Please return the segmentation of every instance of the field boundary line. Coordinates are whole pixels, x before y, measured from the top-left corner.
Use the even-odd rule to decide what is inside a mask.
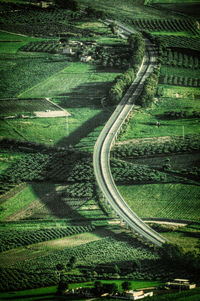
[[[17,95],[18,98],[22,97],[21,96],[29,91],[30,91],[37,87],[43,83],[47,82],[49,80],[55,76],[59,74],[69,67],[70,65],[71,67],[71,64],[66,67],[57,72],[46,79],[43,79],[45,80],[39,82],[39,83],[32,87],[22,92],[21,94]]]

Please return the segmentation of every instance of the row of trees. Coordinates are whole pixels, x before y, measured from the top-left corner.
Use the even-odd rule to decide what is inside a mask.
[[[171,85],[186,86],[195,87],[199,87],[200,85],[200,79],[196,78],[192,78],[184,76],[185,77],[180,76],[170,75],[164,75],[166,76],[161,76],[159,80],[161,84],[162,83]]]
[[[160,66],[156,68],[155,68],[153,72],[145,81],[143,89],[141,94],[137,101],[137,104],[143,107],[147,107],[151,105],[153,103],[155,95],[157,90],[157,86],[160,72]]]
[[[142,36],[139,32],[138,34],[133,34],[129,35],[128,39],[128,43],[131,50],[133,54],[130,56],[129,63],[130,68],[123,74],[117,77],[116,77],[110,90],[108,96],[109,101],[111,105],[115,105],[116,104],[120,101],[127,89],[135,79],[135,74],[139,68],[140,66],[145,53],[145,44]]]

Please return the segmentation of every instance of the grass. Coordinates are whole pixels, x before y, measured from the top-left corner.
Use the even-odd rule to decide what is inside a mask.
[[[200,99],[200,88],[196,88],[188,87],[176,86],[166,85],[162,84],[164,85],[159,85],[159,87],[163,88],[163,97],[172,97],[176,98],[177,97],[188,98],[190,97],[192,99]]]
[[[9,299],[16,300],[27,300],[35,300],[32,298],[38,298],[38,296],[41,300],[46,297],[51,298],[50,295],[52,295],[52,300],[55,300],[56,294],[57,290],[57,286],[52,286],[50,287],[33,289],[9,293],[1,293],[0,296],[1,300],[11,300]],[[131,284],[134,289],[138,289],[148,287],[161,285],[162,283],[158,281],[131,281],[130,279]],[[93,287],[93,283],[91,282],[85,282],[83,283],[79,283],[69,284],[69,289],[74,289],[80,287]],[[121,289],[122,280],[113,280],[107,281],[105,280],[101,282],[104,283],[108,283],[115,282]],[[85,299],[80,299],[83,300]]]
[[[148,3],[154,3],[158,4],[156,3],[169,4],[183,4],[187,3],[185,4],[199,3],[199,0],[148,0]]]
[[[35,191],[32,187],[33,186],[29,185],[23,190],[18,193],[13,197],[1,204],[0,219],[2,221],[3,221],[15,214],[21,211],[25,207],[29,205],[39,198],[47,193],[52,189],[52,185],[49,185],[49,183],[45,183],[39,184],[40,183],[36,183],[33,185],[37,186],[37,194]],[[40,197],[38,193],[38,192],[40,191]]]
[[[0,152],[0,174],[3,174],[6,169],[11,166],[14,162],[23,157],[23,155],[24,154],[12,152],[7,150],[5,151]]]
[[[95,129],[103,125],[109,116],[109,112],[105,112],[101,107],[101,98],[105,95],[108,88],[113,79],[119,74],[119,70],[107,68],[97,68],[94,66],[77,62],[71,64],[57,73],[22,93],[19,97],[53,97],[53,101],[65,108],[71,115],[68,119],[68,124],[65,118],[57,118],[55,124],[55,120],[50,118],[43,118],[31,120],[8,120],[2,122],[1,133],[1,137],[6,137],[10,138],[27,140],[35,142],[42,142],[46,144],[59,144],[59,146],[65,146],[71,144],[75,145],[86,136],[89,137],[78,146],[83,149],[90,144],[89,149],[92,150],[97,137],[99,134],[99,129],[95,133],[95,139],[91,139],[88,135]]]
[[[199,244],[199,238],[189,234],[185,233],[181,233],[174,231],[170,232],[162,233],[161,234],[168,239],[171,243],[179,245],[186,251],[188,252],[191,251],[195,251],[198,253],[200,253]]]
[[[0,87],[1,92],[0,95],[1,98],[15,97],[21,94],[28,89],[38,84],[45,79],[50,77],[65,68],[69,65],[67,58],[61,55],[55,55],[44,53],[23,53],[11,54],[7,53],[1,55],[0,64],[1,70],[2,68],[1,75],[2,79]]]
[[[173,184],[144,184],[142,185],[133,185],[119,186],[119,190],[122,195],[133,211],[141,217],[148,217],[162,218],[179,219],[194,220],[199,221],[200,212],[199,199],[200,187],[195,185]]]
[[[177,67],[167,66],[162,66],[161,69],[161,75],[171,75],[181,77],[195,78],[199,78],[200,76],[200,72],[199,70],[195,70],[191,69]]]
[[[3,138],[3,137],[10,138],[18,140],[24,140],[41,143],[44,143],[48,145],[52,145],[57,143],[61,140],[67,135],[66,124],[66,118],[59,117],[61,118],[49,118],[27,119],[17,119],[2,121],[0,133],[0,137]]]
[[[177,31],[179,32],[171,31],[173,32],[167,31],[151,31],[151,34],[156,35],[163,36],[161,35],[168,36],[173,36],[188,37],[193,37],[193,35],[191,35],[191,33],[184,31]],[[196,37],[195,35],[194,37]]]
[[[137,138],[172,136],[183,136],[183,130],[185,135],[195,134],[199,133],[199,121],[196,119],[184,119],[170,120],[160,119],[160,115],[162,115],[165,111],[169,111],[174,109],[177,110],[183,107],[180,99],[174,100],[176,99],[162,99],[158,104],[149,109],[144,109],[139,111],[135,110],[133,114],[133,118],[131,118],[128,124],[125,132],[120,136],[119,140],[122,141]],[[160,123],[160,127],[156,127],[156,123],[158,120]],[[190,107],[190,103],[188,103],[187,107]],[[165,105],[168,103],[168,106]],[[187,109],[184,110],[187,111]]]
[[[56,74],[43,81],[41,81],[38,85],[34,86],[20,94],[19,96],[23,98],[26,97],[66,97],[73,96],[80,97],[81,92],[86,92],[83,90],[91,88],[92,91],[96,91],[94,98],[101,97],[103,93],[100,94],[99,88],[102,83],[105,83],[113,80],[119,73],[113,72],[108,72],[100,70],[99,72],[94,66],[87,64],[78,62],[74,62]],[[82,105],[84,105],[84,100],[82,97]]]
[[[169,86],[168,95],[164,89],[164,94],[165,98],[158,99],[158,102],[148,109],[142,109],[133,111],[133,117],[129,121],[126,131],[120,136],[119,140],[123,141],[136,138],[155,137],[166,136],[182,136],[184,129],[184,134],[195,134],[199,133],[199,121],[196,119],[186,119],[168,120],[160,119],[160,117],[164,112],[173,110],[178,111],[178,110],[189,111],[195,110],[199,111],[200,105],[198,101],[191,98],[187,95],[187,99],[179,98],[175,99],[173,96],[172,91],[177,92],[177,90],[175,90]],[[184,88],[180,87],[179,91],[183,94]],[[159,121],[161,125],[157,128],[156,124],[157,121]],[[189,90],[187,88],[186,91],[191,91]]]
[[[39,38],[31,37],[20,35],[15,34],[7,32],[1,31],[0,32],[0,54],[7,53],[11,54],[15,54],[18,52],[19,48],[33,41],[40,41],[43,39]]]
[[[11,100],[0,100],[0,115],[6,116],[7,115],[12,115],[28,113],[32,113],[36,111],[44,111],[42,112],[49,110],[53,111],[57,110],[58,112],[59,108],[55,106],[53,106],[55,105],[49,102],[45,99],[16,99],[18,98]]]
[[[100,240],[101,238],[97,235],[93,233],[82,233],[80,234],[76,234],[65,238],[52,240],[50,241],[32,244],[27,247],[20,247],[10,250],[4,252],[0,254],[0,259],[1,265],[5,266],[9,266],[12,262],[12,264],[16,264],[25,260],[29,260],[35,258],[40,257],[44,255],[48,255],[53,251],[58,251],[69,248],[74,248],[82,245]]]

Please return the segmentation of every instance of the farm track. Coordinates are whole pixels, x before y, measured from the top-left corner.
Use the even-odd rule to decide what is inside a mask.
[[[120,129],[133,107],[136,100],[141,94],[145,80],[153,70],[155,63],[156,65],[157,56],[153,45],[150,44],[148,40],[146,40],[146,54],[139,71],[138,72],[136,78],[106,124],[101,133],[95,145],[93,159],[94,170],[97,182],[105,198],[114,210],[121,220],[125,222],[130,228],[155,245],[161,247],[167,240],[144,223],[130,208],[120,194],[114,182],[110,168],[110,150]],[[129,29],[117,22],[117,24],[120,28],[128,34],[134,33]]]

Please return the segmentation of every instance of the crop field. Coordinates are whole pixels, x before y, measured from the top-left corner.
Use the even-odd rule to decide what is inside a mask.
[[[57,123],[48,118],[43,119],[25,120],[8,120],[2,122],[1,132],[1,136],[4,137],[27,140],[37,142],[42,142],[46,144],[58,144],[59,146],[63,146],[71,144],[77,144],[83,138],[95,129],[104,124],[110,114],[109,111],[105,111],[100,108],[101,99],[105,94],[111,82],[119,73],[120,71],[108,69],[109,72],[104,68],[97,70],[92,66],[82,63],[71,63],[70,65],[54,75],[34,86],[18,96],[23,99],[25,97],[31,98],[38,97],[53,97],[53,101],[65,108],[72,115],[68,119],[64,118],[57,119]],[[90,150],[92,149],[100,130],[97,129],[94,140],[90,146]],[[85,148],[85,142],[79,146]],[[87,144],[88,139],[86,139]]]
[[[31,186],[31,185],[28,186],[23,190],[18,193],[13,197],[1,204],[0,220],[2,221],[22,210],[25,207],[29,205],[35,201],[38,197],[38,191],[39,191],[44,195],[50,191],[51,187],[48,182],[47,184],[43,183],[44,184],[35,184],[33,185],[37,185],[37,193],[35,192]]]
[[[183,247],[185,251],[193,251],[199,255],[199,235],[200,211],[199,204],[200,190],[199,186],[200,96],[199,23],[193,18],[157,6],[156,1],[123,0],[78,0],[81,9],[75,12],[57,7],[46,9],[16,0],[1,2],[0,65],[2,72],[0,88],[0,137],[2,149],[0,153],[0,270],[1,276],[0,291],[9,291],[40,287],[54,286],[53,293],[62,277],[72,287],[89,285],[96,280],[113,281],[121,288],[122,281],[131,279],[138,280],[132,283],[133,289],[161,283],[176,277],[194,279],[193,271],[181,266],[166,265],[160,249],[154,248],[141,237],[131,231],[115,215],[106,203],[96,182],[93,167],[92,155],[97,138],[114,109],[109,102],[109,93],[116,77],[123,74],[132,66],[135,53],[130,41],[122,38],[115,24],[108,26],[103,20],[107,18],[125,23],[129,27],[139,31],[146,31],[153,41],[160,43],[159,49],[161,66],[156,96],[149,107],[135,106],[129,120],[124,123],[117,145],[111,152],[111,171],[121,194],[135,213],[142,217],[193,220],[197,225],[163,230],[163,224],[151,226],[173,242]],[[69,116],[36,118],[33,112],[63,111],[69,112]],[[89,62],[81,62],[83,56],[92,58]],[[63,265],[63,270],[58,272],[57,264]],[[68,47],[72,53],[66,54]],[[190,5],[196,4],[191,0]],[[172,6],[174,1],[169,1]]]
[[[200,212],[199,209],[199,205],[200,189],[198,186],[179,184],[150,184],[146,185],[133,185],[119,186],[119,189],[122,195],[133,210],[135,212],[141,217],[156,217],[165,218],[193,220],[199,221]]]
[[[199,123],[198,119],[186,119],[166,120],[161,117],[164,112],[174,110],[176,111],[181,110],[188,111],[195,110],[195,107],[199,112],[199,105],[198,101],[192,100],[189,99],[189,104],[188,102],[188,98],[182,102],[181,98],[174,99],[172,92],[173,91],[174,94],[183,91],[190,91],[194,92],[196,88],[192,88],[192,90],[189,88],[179,88],[172,90],[170,86],[168,86],[168,90],[164,90],[164,96],[167,98],[163,98],[156,103],[152,108],[140,110],[141,111],[135,110],[133,113],[133,118],[129,122],[127,126],[126,131],[120,135],[119,141],[123,141],[136,138],[152,137],[173,136],[179,136],[199,133]],[[160,127],[157,126],[157,122],[160,122]],[[166,93],[169,91],[169,94]]]
[[[60,109],[53,104],[49,102],[45,99],[30,99],[32,98],[24,99],[20,99],[16,98],[14,99],[10,99],[0,100],[0,111],[1,109],[0,115],[6,116],[7,115],[12,115],[28,113],[33,113],[36,111],[44,111],[44,112],[48,110],[54,111],[58,111]]]
[[[3,53],[16,54],[19,49],[20,48],[25,45],[33,41],[39,41],[42,39],[40,38],[30,37],[22,35],[18,35],[4,31],[0,31],[0,53],[3,54]]]
[[[200,98],[200,89],[195,87],[172,86],[164,84],[160,84],[159,87],[160,88],[162,89],[163,93],[163,97],[167,97],[176,99],[185,98],[195,99],[199,100]]]
[[[1,75],[2,79],[1,84],[1,92],[0,97],[3,98],[16,97],[28,89],[29,89],[35,85],[39,84],[42,80],[46,79],[65,68],[69,65],[68,61],[61,55],[57,55],[55,56],[50,54],[36,53],[28,53],[6,54],[1,54],[0,64],[2,71]]]

